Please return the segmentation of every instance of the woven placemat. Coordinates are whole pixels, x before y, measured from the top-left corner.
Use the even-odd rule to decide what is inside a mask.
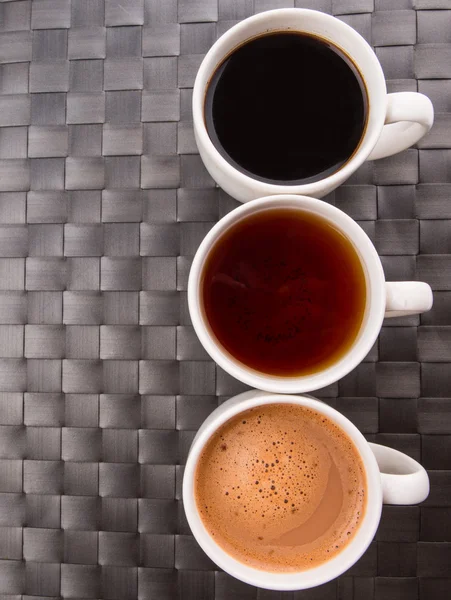
[[[451,0],[0,0],[0,430],[0,599],[7,600],[54,597],[117,600],[229,600],[233,599],[388,600],[439,600],[451,597],[451,329]],[[389,321],[376,346],[364,362],[346,378],[318,393],[352,420],[368,438],[399,449],[421,461],[429,471],[432,494],[421,507],[385,507],[377,537],[361,560],[342,578],[304,593],[273,593],[246,586],[214,568],[190,535],[181,501],[182,464],[199,423],[223,400],[245,388],[210,362],[191,328],[186,302],[186,282],[192,256],[211,225],[238,204],[214,185],[195,150],[190,107],[193,80],[202,58],[215,39],[238,20],[265,9],[295,6],[316,8],[338,16],[359,31],[375,47],[391,91],[418,90],[432,97],[436,112],[435,125],[420,145],[391,158],[364,165],[345,185],[327,198],[360,222],[380,252],[388,279],[422,279],[433,285],[435,307],[427,315]]]

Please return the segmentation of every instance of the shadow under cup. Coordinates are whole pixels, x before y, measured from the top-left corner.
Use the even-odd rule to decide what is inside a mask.
[[[199,301],[202,318],[211,338],[231,360],[250,371],[274,378],[292,378],[307,377],[323,372],[344,359],[355,344],[366,320],[369,279],[360,254],[351,239],[329,219],[308,210],[287,206],[279,208],[262,209],[235,222],[220,235],[210,247],[202,265],[199,280]]]

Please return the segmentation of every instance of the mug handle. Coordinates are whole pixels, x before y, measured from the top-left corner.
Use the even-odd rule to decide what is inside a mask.
[[[385,122],[380,137],[367,160],[374,160],[390,156],[408,148],[417,142],[431,129],[434,118],[434,110],[431,100],[423,94],[415,92],[400,92],[387,95],[387,105]]]
[[[373,443],[368,443],[376,459],[380,471],[384,504],[403,505],[411,505],[421,503],[427,498],[430,489],[429,478],[427,473],[423,466],[413,459],[405,454],[401,452],[385,446]]]
[[[426,282],[408,281],[404,282],[385,282],[386,292],[386,303],[385,318],[405,316],[426,312],[432,308],[433,302],[433,297],[431,288]]]

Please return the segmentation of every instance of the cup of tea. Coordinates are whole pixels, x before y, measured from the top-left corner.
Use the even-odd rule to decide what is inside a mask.
[[[355,30],[335,17],[313,10],[292,8],[267,11],[246,19],[231,28],[211,47],[200,67],[194,84],[192,106],[195,139],[204,164],[215,181],[235,199],[244,202],[263,196],[284,193],[322,197],[342,184],[364,161],[390,156],[413,145],[430,130],[433,122],[433,108],[430,99],[420,93],[406,92],[388,94],[382,68],[372,48]]]
[[[380,259],[369,237],[355,221],[339,209],[321,200],[295,195],[278,195],[255,200],[240,206],[221,219],[209,232],[201,243],[193,260],[188,283],[188,305],[193,326],[203,346],[216,363],[235,378],[257,389],[281,393],[302,393],[325,387],[343,377],[359,364],[371,349],[380,331],[384,318],[425,312],[432,307],[432,291],[428,284],[421,282],[386,282]]]
[[[352,566],[366,550],[376,533],[383,504],[411,505],[422,502],[429,494],[428,475],[422,466],[405,454],[381,445],[368,443],[356,427],[338,411],[310,396],[275,395],[253,390],[226,401],[205,420],[195,437],[188,456],[183,482],[184,509],[193,534],[207,555],[222,569],[246,583],[273,590],[299,590],[320,585],[340,575]]]

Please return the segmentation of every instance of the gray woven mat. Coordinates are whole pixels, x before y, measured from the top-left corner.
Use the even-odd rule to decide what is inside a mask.
[[[439,600],[451,597],[451,369],[451,211],[451,0],[333,0],[127,0],[1,0],[0,11],[0,423],[0,599],[43,597],[167,600],[294,599],[327,600]],[[356,566],[339,580],[308,592],[281,594],[253,589],[216,570],[191,537],[181,505],[180,485],[185,457],[197,427],[220,401],[244,388],[210,362],[193,333],[186,307],[186,284],[191,258],[211,224],[237,204],[214,185],[195,150],[190,109],[191,90],[198,65],[213,41],[235,22],[260,10],[296,5],[330,11],[351,25],[373,44],[385,70],[389,90],[420,90],[433,98],[437,124],[419,146],[386,160],[364,165],[347,184],[327,198],[360,222],[381,253],[388,279],[426,279],[435,290],[435,308],[427,315],[388,322],[374,351],[352,374],[319,394],[354,421],[368,438],[398,448],[420,460],[430,472],[432,492],[422,507],[386,507],[377,538]]]

